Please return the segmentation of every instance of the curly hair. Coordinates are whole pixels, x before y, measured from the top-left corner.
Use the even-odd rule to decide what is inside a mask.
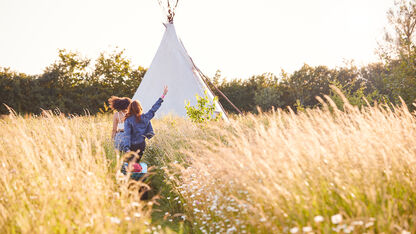
[[[112,97],[108,99],[109,105],[112,110],[121,111],[127,109],[131,102],[131,99],[126,97],[121,98],[116,96],[110,96]]]

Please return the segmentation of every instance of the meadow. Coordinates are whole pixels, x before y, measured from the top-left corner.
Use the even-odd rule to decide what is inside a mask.
[[[406,106],[392,107],[381,105],[359,109],[346,103],[343,111],[338,110],[332,101],[321,101],[322,107],[297,112],[279,109],[266,113],[232,116],[229,122],[214,122],[195,124],[188,120],[172,117],[152,121],[157,135],[149,141],[144,160],[154,169],[145,181],[151,188],[149,200],[140,200],[137,191],[128,189],[128,182],[118,175],[122,156],[114,150],[110,140],[111,115],[68,117],[47,113],[42,116],[9,116],[0,120],[0,154],[2,173],[0,177],[0,233],[86,232],[93,233],[144,233],[148,232],[213,233],[416,233],[416,185],[416,117]]]

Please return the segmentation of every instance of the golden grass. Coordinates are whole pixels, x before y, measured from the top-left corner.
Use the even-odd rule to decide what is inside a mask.
[[[234,233],[257,232],[269,233],[292,232],[316,232],[320,233],[339,232],[376,232],[397,233],[416,232],[416,183],[416,118],[405,107],[397,108],[393,111],[380,107],[368,108],[361,110],[346,105],[347,112],[316,109],[297,114],[279,110],[275,112],[257,116],[251,115],[236,118],[228,125],[224,123],[212,124],[203,128],[206,132],[203,138],[199,137],[189,141],[190,148],[186,149],[189,167],[176,164],[172,164],[171,170],[173,182],[185,206],[188,220],[194,225],[194,229],[204,232],[230,232]]]
[[[71,119],[49,115],[45,117],[34,117],[24,118],[16,116],[0,120],[0,167],[2,172],[0,176],[0,233],[39,233],[72,232],[115,233],[134,231],[143,232],[147,229],[149,221],[149,211],[144,203],[140,202],[136,193],[127,190],[125,183],[117,184],[115,179],[118,157],[114,150],[110,141],[111,122],[109,117],[75,117]]]
[[[228,123],[221,122],[197,125],[186,120],[170,117],[154,121],[156,136],[149,143],[144,160],[157,168],[166,169],[168,176],[161,179],[174,191],[160,196],[172,209],[166,217],[174,222],[185,220],[186,230],[192,230],[197,233],[287,233],[374,232],[397,233],[416,232],[416,185],[416,117],[404,107],[398,107],[393,110],[381,107],[373,107],[359,110],[347,105],[344,112],[325,107],[296,114],[280,110],[274,112],[236,117]],[[0,177],[0,233],[24,232],[90,232],[109,233],[142,232],[156,227],[149,226],[151,210],[128,191],[124,183],[117,183],[116,176],[120,161],[110,142],[111,117],[77,117],[72,119],[51,116],[25,119],[19,117],[0,119],[0,153],[2,173]]]

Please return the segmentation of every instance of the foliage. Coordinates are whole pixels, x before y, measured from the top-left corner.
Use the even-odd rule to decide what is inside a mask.
[[[221,113],[217,113],[215,112],[216,108],[216,101],[219,100],[215,96],[212,102],[211,102],[208,96],[208,93],[206,89],[204,92],[204,96],[202,97],[197,94],[196,96],[197,102],[196,106],[191,106],[190,101],[187,102],[185,106],[186,112],[188,117],[194,122],[199,123],[203,123],[209,121],[218,121],[221,117]]]
[[[311,108],[321,105],[316,97],[322,97],[328,95],[338,100],[330,86],[334,85],[343,90],[352,104],[361,106],[365,101],[357,99],[365,98],[378,101],[382,100],[399,105],[401,97],[411,110],[415,107],[411,104],[416,100],[416,48],[414,32],[416,28],[416,0],[401,0],[395,2],[394,7],[388,12],[389,28],[386,32],[386,36],[378,51],[382,61],[357,68],[353,63],[348,63],[343,67],[331,68],[324,66],[312,66],[305,64],[291,74],[282,71],[279,75],[268,73],[252,76],[247,79],[237,78],[229,79],[222,77],[219,70],[211,80],[210,88],[215,91],[217,86],[241,111],[257,113],[259,107],[264,111],[279,108],[285,109],[289,107],[295,110],[299,107]],[[63,113],[82,114],[87,110],[93,114],[98,113],[104,102],[112,95],[132,97],[147,70],[142,67],[133,68],[131,62],[125,55],[123,50],[114,51],[110,53],[101,53],[95,61],[83,57],[78,53],[59,49],[57,61],[46,68],[43,74],[37,75],[28,75],[16,72],[6,68],[0,68],[0,103],[6,104],[19,113],[40,113],[41,109],[60,109]],[[237,113],[224,97],[217,92],[219,101],[227,112]],[[0,114],[7,114],[8,110],[2,105],[0,105]]]
[[[93,114],[97,113],[104,103],[111,95],[132,97],[147,70],[141,67],[133,69],[130,60],[124,56],[124,51],[115,51],[108,55],[102,52],[95,62],[94,68],[91,68],[91,59],[83,58],[79,53],[63,50],[59,50],[58,55],[58,60],[46,68],[43,74],[30,76],[25,74],[14,72],[7,68],[0,68],[0,103],[6,104],[19,113],[32,113],[39,114],[42,109],[48,110],[57,109],[64,113],[77,114],[83,114],[87,111]],[[2,104],[0,110],[0,114],[6,114],[9,112]]]
[[[388,102],[387,97],[382,95],[376,89],[370,93],[365,94],[366,86],[362,85],[359,89],[353,91],[352,88],[346,85],[341,85],[339,82],[335,81],[331,83],[333,88],[332,89],[329,96],[334,102],[340,110],[344,110],[344,104],[343,96],[347,99],[349,104],[362,108],[360,107],[371,105],[375,103],[383,103]]]
[[[99,108],[99,112],[102,114],[111,113],[113,112],[110,107],[105,101],[103,104],[103,107],[101,108]]]
[[[389,71],[388,77],[386,80],[386,85],[390,90],[390,95],[395,102],[399,102],[399,97],[401,97],[407,104],[412,109],[412,104],[416,99],[416,43],[415,39],[416,19],[416,0],[400,0],[395,2],[394,6],[388,12],[389,27],[385,35],[385,40],[379,49],[379,53]]]

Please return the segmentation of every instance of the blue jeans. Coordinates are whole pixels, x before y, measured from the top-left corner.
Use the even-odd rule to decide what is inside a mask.
[[[124,132],[120,132],[116,133],[116,134],[114,138],[114,147],[119,150],[121,151],[127,143],[126,142],[126,138]]]

